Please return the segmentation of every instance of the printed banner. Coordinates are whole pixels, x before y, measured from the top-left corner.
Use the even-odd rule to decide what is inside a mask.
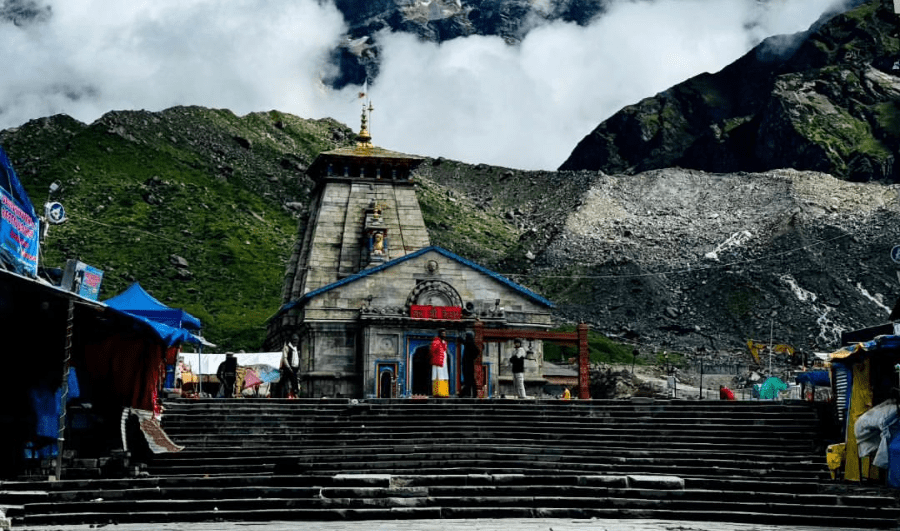
[[[37,277],[37,262],[39,239],[39,231],[38,222],[22,208],[17,204],[12,195],[2,188],[0,188],[0,232],[0,256],[13,267],[16,273]]]
[[[78,294],[86,298],[94,300],[98,300],[103,275],[103,271],[86,264],[80,264],[81,267],[78,275],[80,279]]]

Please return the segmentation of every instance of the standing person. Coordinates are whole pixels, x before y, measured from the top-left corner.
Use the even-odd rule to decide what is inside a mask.
[[[437,335],[432,341],[430,347],[430,353],[432,368],[432,388],[434,397],[449,397],[448,347],[446,337],[446,329],[440,329]]]
[[[514,352],[510,358],[515,386],[518,398],[522,399],[527,398],[524,383],[524,366],[526,354],[525,350],[522,346],[522,339],[514,339]]]
[[[732,390],[725,386],[720,384],[719,396],[720,400],[731,400],[731,401],[735,400],[735,396]]]
[[[297,371],[299,363],[299,353],[297,347],[299,339],[295,333],[288,342],[284,345],[279,369],[280,373],[279,386],[279,398],[296,398],[299,393],[299,389],[297,377]]]
[[[218,396],[224,398],[230,398],[233,396],[237,370],[237,360],[233,353],[227,353],[224,361],[220,363],[217,369],[217,377],[220,382],[220,388]]]
[[[473,398],[477,397],[477,391],[475,385],[475,362],[480,353],[478,346],[476,345],[473,332],[466,332],[466,337],[463,349],[462,369],[463,381],[463,387],[459,396],[466,398],[470,397]]]

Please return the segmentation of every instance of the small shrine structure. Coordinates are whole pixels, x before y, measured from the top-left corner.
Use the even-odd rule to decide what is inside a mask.
[[[553,304],[543,297],[475,263],[442,248],[432,246],[415,193],[415,168],[425,159],[374,147],[367,125],[372,106],[364,109],[356,145],[320,153],[307,172],[316,184],[309,219],[299,234],[285,276],[281,309],[269,320],[265,350],[278,350],[296,334],[300,356],[300,395],[311,397],[395,398],[429,395],[432,389],[429,344],[440,328],[447,331],[449,347],[450,395],[458,393],[461,387],[461,352],[466,333],[478,329],[491,338],[490,330],[523,331],[522,337],[550,329]],[[485,344],[478,377],[480,395],[513,394],[509,358],[513,349],[511,339]],[[539,341],[531,343],[525,369],[528,394],[539,396],[545,381],[541,375],[543,348]]]

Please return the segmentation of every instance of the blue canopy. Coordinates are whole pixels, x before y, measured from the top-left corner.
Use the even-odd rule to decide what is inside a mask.
[[[830,386],[831,381],[830,378],[830,372],[826,370],[816,370],[814,371],[808,371],[797,374],[795,378],[796,383],[818,386]]]
[[[178,329],[200,330],[201,326],[201,321],[183,310],[166,306],[153,297],[142,288],[136,281],[120,294],[104,301],[106,305],[118,310]]]
[[[138,321],[150,327],[163,343],[168,347],[181,343],[204,344],[203,339],[191,333],[186,329],[173,327],[130,312],[112,308],[115,311]]]

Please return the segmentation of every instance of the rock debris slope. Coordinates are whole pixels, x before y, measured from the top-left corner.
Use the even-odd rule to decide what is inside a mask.
[[[899,291],[889,248],[900,243],[898,185],[847,183],[826,174],[785,170],[754,174],[712,174],[694,170],[666,169],[645,172],[634,176],[598,176],[584,194],[579,206],[566,215],[559,231],[535,261],[535,269],[569,270],[581,296],[580,306],[565,304],[566,309],[613,334],[655,344],[716,350],[739,348],[748,339],[774,339],[808,351],[837,347],[840,331],[884,323]]]

